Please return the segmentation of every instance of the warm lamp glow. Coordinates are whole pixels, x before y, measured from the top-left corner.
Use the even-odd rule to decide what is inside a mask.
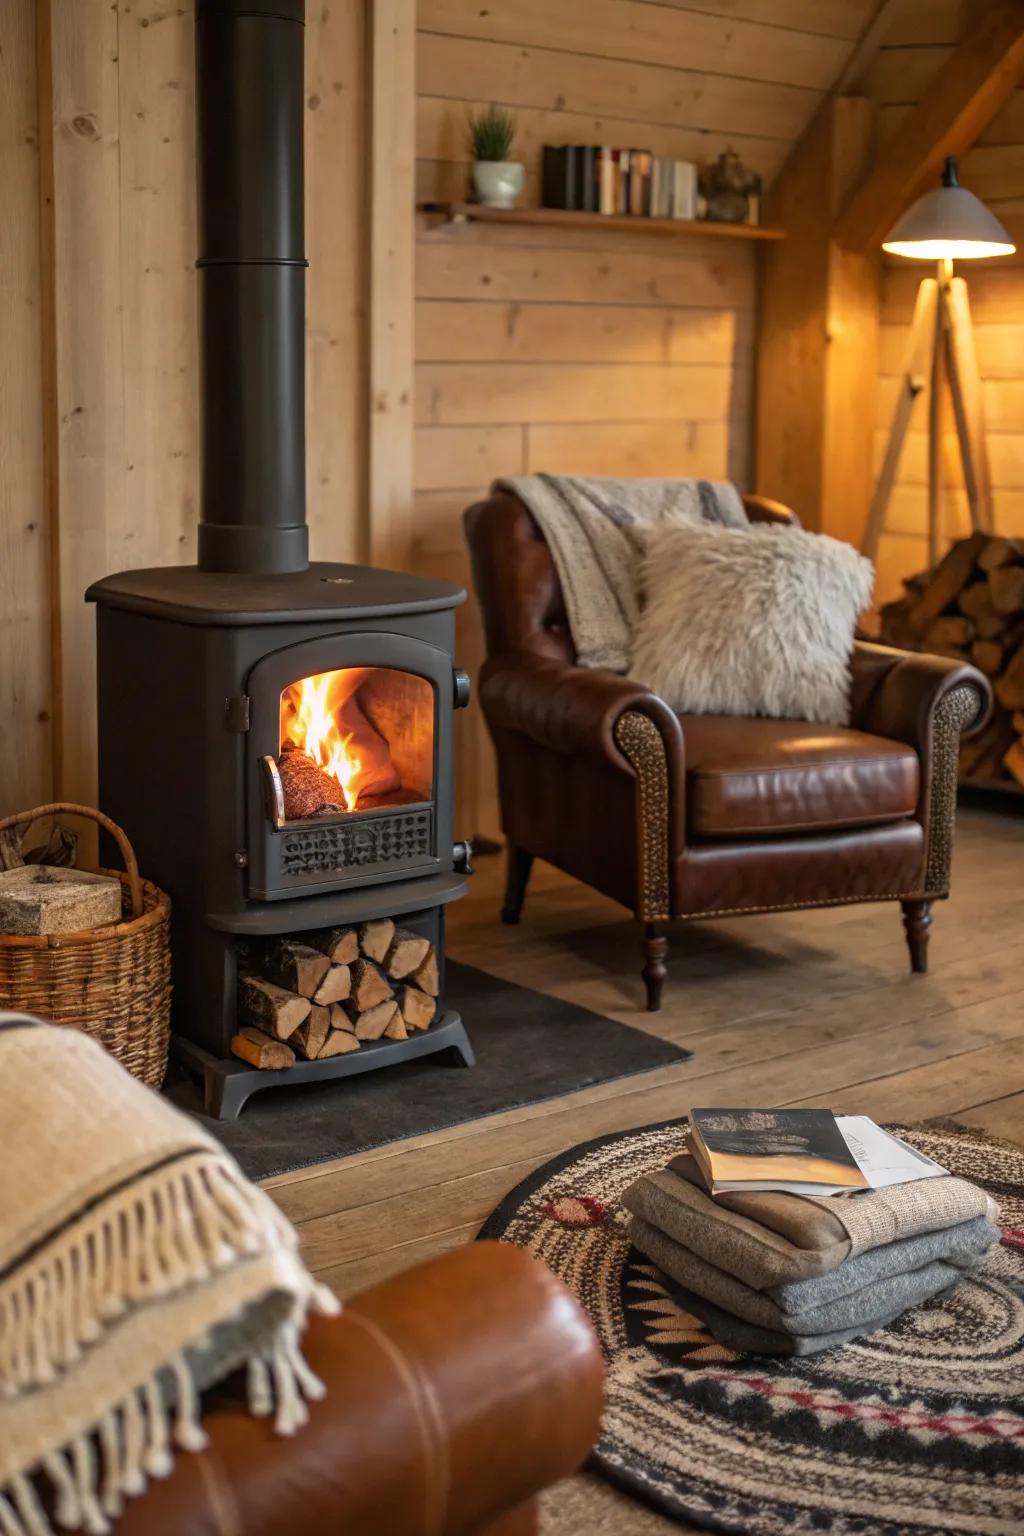
[[[1001,223],[975,195],[959,184],[955,158],[946,159],[941,185],[919,198],[894,225],[883,242],[884,251],[908,258],[935,261],[972,260],[1014,254],[1015,246]]]
[[[882,247],[886,252],[908,258],[933,261],[946,259],[951,260],[977,259],[1014,254],[1017,247],[1008,242],[943,239],[917,241],[884,241]]]

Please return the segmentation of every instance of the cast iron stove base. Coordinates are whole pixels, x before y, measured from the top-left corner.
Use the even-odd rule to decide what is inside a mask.
[[[172,1035],[171,1056],[194,1075],[202,1075],[205,1112],[218,1120],[235,1120],[249,1097],[260,1089],[340,1078],[444,1051],[454,1052],[458,1064],[464,1067],[475,1066],[475,1056],[460,1016],[449,1010],[428,1030],[402,1041],[381,1040],[363,1043],[359,1050],[322,1061],[299,1061],[284,1069],[272,1071],[254,1068],[234,1057],[220,1059],[180,1035]]]

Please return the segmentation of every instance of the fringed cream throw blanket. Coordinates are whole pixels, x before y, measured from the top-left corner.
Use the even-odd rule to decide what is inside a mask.
[[[497,480],[493,488],[509,490],[520,498],[537,521],[551,552],[563,594],[569,626],[579,665],[625,673],[629,668],[635,628],[640,610],[640,566],[646,547],[643,535],[658,526],[708,522],[740,529],[749,526],[741,496],[731,483],[680,479],[591,477],[537,474]]]
[[[0,1013],[0,1531],[5,1536],[45,1536],[52,1530],[43,1506],[52,1505],[57,1526],[97,1533],[109,1531],[127,1496],[143,1493],[148,1478],[168,1475],[175,1447],[202,1448],[198,1393],[240,1366],[247,1366],[251,1412],[275,1416],[277,1430],[287,1435],[307,1420],[306,1400],[321,1397],[324,1389],[300,1356],[300,1336],[309,1311],[337,1312],[337,1301],[313,1280],[298,1258],[296,1233],[264,1193],[246,1180],[232,1158],[197,1125],[131,1077],[93,1041],[75,1031]]]

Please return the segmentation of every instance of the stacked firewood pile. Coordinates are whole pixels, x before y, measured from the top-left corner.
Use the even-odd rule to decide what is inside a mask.
[[[428,1030],[436,1015],[439,986],[438,960],[432,942],[383,918],[357,927],[339,928],[276,942],[263,957],[259,970],[246,970],[239,978],[238,1012],[239,1028],[231,1043],[232,1054],[261,1069],[281,1069],[293,1065],[297,1058],[321,1060],[358,1049],[367,1041],[407,1039],[410,1031]]]
[[[996,706],[987,727],[961,748],[960,779],[991,784],[1001,780],[1024,787],[1024,540],[977,533],[953,545],[937,568],[905,581],[905,596],[882,607],[880,639],[885,644],[928,651],[972,662],[993,681]]]

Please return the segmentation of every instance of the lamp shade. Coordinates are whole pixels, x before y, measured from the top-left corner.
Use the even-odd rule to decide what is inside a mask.
[[[973,259],[1012,254],[1015,247],[1007,231],[991,211],[971,192],[959,184],[955,158],[949,157],[946,163],[941,185],[920,197],[897,221],[883,242],[883,249],[891,253],[912,258],[932,260],[951,259]]]

